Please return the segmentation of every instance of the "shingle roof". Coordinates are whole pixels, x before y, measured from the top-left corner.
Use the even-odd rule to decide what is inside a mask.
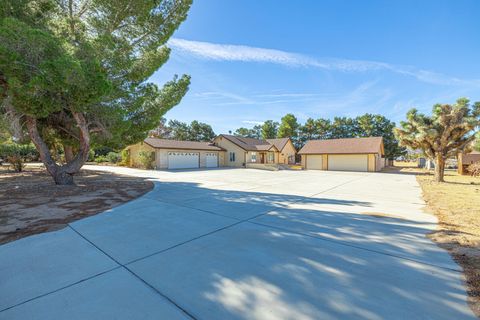
[[[478,162],[476,161],[480,161],[480,151],[472,151],[472,152],[465,154],[463,154],[462,160],[464,164]]]
[[[383,153],[383,137],[368,137],[366,138],[352,138],[338,139],[316,140],[307,141],[305,145],[299,152],[299,154],[346,154],[369,153]]]
[[[290,139],[288,138],[279,138],[275,139],[267,139],[266,141],[270,143],[271,144],[275,145],[275,146],[279,151],[283,150],[283,149]]]
[[[165,149],[179,149],[196,150],[219,151],[224,151],[224,149],[214,145],[208,142],[184,141],[173,140],[153,138],[148,138],[143,141],[154,148]]]
[[[251,138],[238,137],[238,136],[222,134],[221,136],[240,147],[245,150],[248,151],[268,151],[273,148],[277,148],[274,145],[269,143],[268,141],[259,139]]]

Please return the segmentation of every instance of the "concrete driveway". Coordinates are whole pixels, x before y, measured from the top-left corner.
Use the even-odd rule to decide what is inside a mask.
[[[421,190],[412,175],[307,171],[284,171],[274,172],[245,169],[221,169],[197,171],[157,172],[120,168],[89,167],[147,177],[155,181],[155,189],[141,198],[93,217],[78,221],[59,231],[33,236],[0,246],[0,319],[253,319],[475,319],[467,305],[461,268],[445,253],[424,236],[435,228],[436,218],[422,212]]]

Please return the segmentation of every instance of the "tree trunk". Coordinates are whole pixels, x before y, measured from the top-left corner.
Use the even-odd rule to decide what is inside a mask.
[[[444,182],[444,177],[445,163],[445,159],[442,154],[438,154],[436,155],[435,164],[435,175],[434,175],[436,183],[437,182]]]
[[[58,166],[52,157],[50,151],[38,131],[37,120],[31,117],[27,117],[26,124],[31,139],[39,152],[41,160],[57,185],[74,185],[73,175],[79,172],[79,171],[88,158],[88,155],[90,147],[90,140],[88,126],[83,114],[75,112],[71,112],[80,131],[79,144],[80,145],[78,154],[73,158],[73,151],[70,159],[64,166]],[[67,158],[67,149],[65,153]]]
[[[65,157],[65,161],[66,163],[71,162],[74,158],[73,147],[68,145],[63,145],[64,153]]]
[[[53,177],[55,184],[60,185],[74,185],[73,175],[66,172],[59,167],[57,171]]]

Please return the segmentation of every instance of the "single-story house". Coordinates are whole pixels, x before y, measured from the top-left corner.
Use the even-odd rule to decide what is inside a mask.
[[[225,150],[208,142],[181,141],[153,138],[146,138],[143,142],[127,147],[129,154],[130,161],[129,166],[136,167],[140,167],[139,157],[140,151],[151,152],[154,154],[154,160],[153,167],[157,169],[178,169],[201,168],[207,168],[223,166],[225,154]]]
[[[467,169],[469,165],[474,163],[476,162],[480,162],[480,152],[478,151],[473,151],[469,153],[459,153],[458,156],[458,173],[461,174],[466,174],[468,173]]]
[[[339,139],[317,140],[309,140],[300,151],[302,167],[306,169],[342,171],[360,171],[369,172],[380,171],[384,166],[384,146],[382,137],[368,137],[366,138],[351,138]]]
[[[279,151],[279,156],[278,163],[283,164],[294,164],[295,160],[296,150],[290,138],[278,138],[276,139],[267,139],[266,141],[269,143],[274,145]]]
[[[288,163],[289,159],[295,159],[295,149],[292,144],[290,148],[291,143],[290,138],[265,140],[240,137],[232,135],[221,134],[214,139],[214,145],[226,150],[224,166],[233,167],[243,167],[250,163],[259,164],[271,164]]]

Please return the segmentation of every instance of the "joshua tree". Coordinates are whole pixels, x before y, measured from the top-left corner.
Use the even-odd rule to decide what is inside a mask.
[[[401,121],[401,128],[395,128],[395,133],[401,145],[414,149],[421,149],[427,156],[435,161],[435,180],[438,182],[444,182],[444,176],[445,162],[448,157],[453,156],[460,152],[475,139],[474,131],[480,124],[480,102],[471,105],[468,99],[460,97],[454,105],[444,104],[436,104],[433,108],[432,116],[427,116],[420,113],[415,109],[410,110],[407,114],[407,121]]]

